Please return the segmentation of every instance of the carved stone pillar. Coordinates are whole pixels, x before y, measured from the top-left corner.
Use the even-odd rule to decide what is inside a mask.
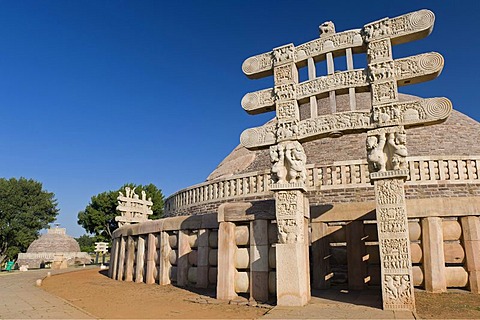
[[[276,216],[278,228],[279,243],[276,246],[276,274],[277,306],[302,306],[307,304],[310,299],[309,267],[308,246],[308,234],[306,234],[306,221],[305,212],[308,212],[308,208],[305,208],[306,200],[303,191],[298,189],[276,191],[275,195],[276,203]]]
[[[381,279],[383,306],[384,310],[415,310],[414,293],[408,227],[407,215],[405,202],[404,181],[407,172],[403,170],[398,170],[371,174],[375,189],[379,247],[381,266]]]
[[[309,302],[310,296],[308,250],[308,236],[306,230],[305,215],[308,215],[308,206],[303,193],[306,179],[306,157],[302,146],[297,140],[300,117],[295,87],[298,82],[298,71],[294,59],[295,48],[292,44],[273,49],[273,57],[274,89],[277,120],[277,126],[275,135],[277,144],[270,147],[270,153],[272,164],[272,181],[271,190],[275,191],[277,224],[279,242],[276,246],[276,268],[277,306],[302,306]]]

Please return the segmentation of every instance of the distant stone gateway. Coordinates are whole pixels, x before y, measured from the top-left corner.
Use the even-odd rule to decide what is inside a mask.
[[[75,239],[66,234],[66,229],[64,228],[55,227],[48,229],[46,234],[41,235],[40,238],[32,242],[28,248],[26,253],[19,253],[17,261],[18,266],[27,266],[30,268],[38,268],[43,267],[48,264],[52,264],[55,268],[54,264],[58,263],[58,265],[64,267],[76,264],[81,264],[90,263],[91,259],[88,253],[84,252],[81,252],[79,245]]]
[[[114,217],[120,227],[125,225],[147,221],[149,215],[153,214],[151,207],[154,205],[150,198],[146,199],[146,192],[142,190],[142,197],[140,198],[138,194],[135,193],[135,188],[131,189],[128,185],[125,189],[125,194],[119,191],[119,195],[117,198],[118,202],[118,206],[116,208],[120,213],[122,215]]]
[[[245,60],[241,69],[250,78],[273,76],[273,87],[245,94],[241,106],[252,115],[275,110],[276,117],[262,126],[245,130],[240,137],[241,144],[212,172],[205,182],[177,192],[165,200],[166,218],[122,226],[114,232],[109,276],[118,280],[216,289],[216,299],[233,300],[242,298],[262,302],[275,300],[278,306],[304,306],[310,299],[311,289],[345,288],[351,290],[379,288],[385,310],[415,310],[414,286],[430,292],[444,292],[449,288],[467,288],[474,293],[480,294],[480,144],[476,141],[480,133],[480,123],[454,110],[450,101],[443,97],[421,98],[399,93],[398,87],[435,79],[442,70],[445,59],[435,51],[393,60],[392,49],[394,45],[424,38],[432,32],[435,16],[430,10],[421,10],[393,18],[386,18],[367,24],[360,29],[338,32],[331,21],[321,24],[319,38],[300,45],[288,44]],[[333,62],[344,56],[348,70],[337,71]],[[367,68],[354,68],[353,56],[366,59]],[[309,80],[299,81],[298,68],[308,67]],[[327,74],[318,76],[316,66],[325,62]]]

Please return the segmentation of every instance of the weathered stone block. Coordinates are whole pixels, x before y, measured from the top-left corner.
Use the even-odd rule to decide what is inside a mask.
[[[461,238],[462,234],[462,230],[461,226],[459,222],[455,220],[443,220],[442,223],[443,234],[443,238],[445,241],[458,240]]]
[[[430,217],[422,219],[422,234],[423,256],[423,264],[425,284],[425,290],[429,292],[446,292],[447,286],[445,267],[444,249],[443,244],[445,231],[442,232],[442,219],[437,217]],[[456,229],[455,225],[450,223],[446,226],[453,226],[453,230]]]
[[[250,238],[249,231],[249,227],[245,225],[241,225],[243,226],[236,226],[235,231],[235,241],[237,246],[244,246],[249,244],[249,236]]]
[[[226,300],[231,300],[237,297],[235,289],[235,251],[236,247],[235,242],[235,224],[230,222],[221,222],[219,226],[218,235],[218,256],[221,257],[218,261],[217,284],[217,299]]]
[[[458,266],[453,266],[445,268],[446,284],[449,287],[466,287],[468,283],[469,276],[467,271],[464,267]]]
[[[247,269],[249,266],[249,249],[247,248],[236,248],[235,251],[235,263],[234,267],[237,269]]]
[[[307,274],[307,269],[305,268],[306,256],[305,243],[290,243],[288,244],[277,244],[276,247],[276,272],[277,280],[276,284],[277,300],[277,306],[303,306],[307,304],[310,298],[309,274]]]

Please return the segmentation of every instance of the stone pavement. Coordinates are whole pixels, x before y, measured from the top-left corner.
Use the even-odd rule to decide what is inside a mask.
[[[36,280],[46,277],[47,272],[51,271],[51,275],[71,271],[74,269],[57,270],[44,269],[38,270],[30,270],[26,272],[15,271],[10,273],[4,272],[0,272],[0,319],[91,319],[95,317],[71,305],[64,300],[49,293],[35,286]]]
[[[414,319],[418,318],[414,313],[406,311],[385,311],[381,309],[382,305],[380,288],[361,291],[352,291],[336,289],[317,291],[312,291],[312,298],[309,304],[303,307],[275,307],[262,317],[262,319]]]

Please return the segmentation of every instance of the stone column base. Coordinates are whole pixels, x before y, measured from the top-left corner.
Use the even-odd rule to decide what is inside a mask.
[[[308,260],[306,245],[303,243],[290,243],[286,244],[276,244],[276,258],[277,292],[277,306],[304,306],[310,301],[310,293],[309,276],[305,264]]]

